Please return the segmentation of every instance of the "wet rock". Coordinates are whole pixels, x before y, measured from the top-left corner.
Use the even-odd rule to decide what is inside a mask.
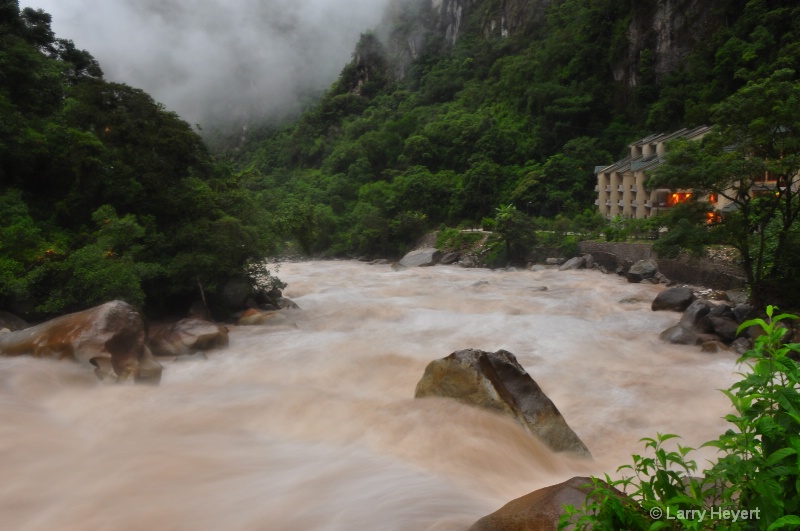
[[[568,260],[559,267],[559,271],[575,270],[585,268],[586,266],[586,259],[583,255],[579,257],[574,257]]]
[[[178,356],[227,347],[229,343],[228,329],[222,325],[196,318],[185,318],[159,331],[150,339],[149,345],[155,356]]]
[[[460,253],[456,252],[450,252],[442,256],[439,263],[447,265],[457,262],[460,258]]]
[[[709,319],[708,315],[713,307],[713,303],[701,299],[693,301],[684,312],[680,322],[681,326],[699,334],[713,332],[713,328]]]
[[[458,262],[461,267],[468,268],[472,268],[476,267],[477,263],[474,257],[470,256],[464,256]]]
[[[737,332],[739,324],[736,320],[726,317],[709,316],[708,319],[714,333],[720,337],[723,342],[730,343],[734,341],[738,334]]]
[[[731,302],[735,306],[747,303],[748,299],[747,291],[744,289],[738,289],[734,290],[729,290],[725,292],[725,299]]]
[[[543,271],[547,270],[547,267],[543,265],[539,264],[535,264],[530,267],[530,271],[536,272]]]
[[[672,344],[689,345],[696,345],[701,343],[702,339],[694,332],[678,324],[663,331],[659,337],[662,341],[668,342]]]
[[[519,364],[512,353],[502,350],[493,353],[472,349],[453,352],[447,357],[430,362],[416,388],[415,398],[434,397],[444,397],[453,398],[467,404],[485,408],[509,416],[539,438],[555,452],[570,452],[590,458],[589,450],[568,425],[556,407],[537,384]]]
[[[113,301],[90,309],[61,316],[38,325],[0,336],[0,355],[10,356],[23,355],[61,359],[69,359],[95,367],[98,374],[111,377],[120,383],[130,380],[149,383],[159,383],[162,366],[153,360],[151,352],[145,343],[146,337],[143,319],[135,307],[122,301]]]
[[[300,310],[300,307],[295,302],[288,298],[280,297],[277,302],[279,309],[296,310]]]
[[[400,260],[399,264],[405,267],[419,267],[435,265],[439,260],[441,256],[441,252],[435,248],[422,248],[408,253]]]
[[[757,313],[752,305],[745,303],[734,306],[733,310],[734,316],[737,321],[741,323],[745,321],[756,317]]]
[[[653,261],[649,260],[640,260],[633,264],[628,271],[626,277],[629,283],[638,283],[644,280],[654,278],[658,270],[657,264]]]
[[[651,307],[652,311],[675,311],[682,312],[687,309],[696,298],[692,289],[688,287],[676,287],[666,289],[660,292],[652,302]]]
[[[296,328],[298,326],[286,316],[283,312],[275,311],[262,311],[255,309],[249,309],[242,314],[238,321],[238,325],[245,326],[288,326]]]
[[[591,254],[586,254],[588,255],[584,255],[585,259],[585,268],[590,269],[594,269],[596,265],[594,258]]]
[[[559,519],[565,512],[564,505],[571,505],[575,507],[582,507],[587,500],[587,496],[593,489],[592,479],[586,477],[574,477],[564,482],[540,489],[511,501],[495,512],[480,519],[470,527],[468,531],[555,531],[559,529]],[[613,488],[609,487],[620,499],[628,499],[624,494]]]
[[[562,258],[548,258],[545,260],[545,264],[548,265],[554,266],[558,266],[564,263],[566,261]]]

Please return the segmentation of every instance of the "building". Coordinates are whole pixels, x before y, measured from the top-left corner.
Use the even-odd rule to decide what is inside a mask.
[[[692,194],[692,190],[646,189],[645,184],[647,177],[645,173],[654,169],[663,163],[666,150],[665,143],[678,138],[693,140],[699,139],[711,129],[707,125],[692,129],[684,129],[668,134],[655,134],[630,144],[630,155],[623,159],[609,166],[596,166],[597,184],[595,190],[598,194],[595,204],[603,216],[609,219],[619,216],[626,218],[647,218],[653,216],[677,203],[687,200]],[[712,202],[717,203],[718,197],[709,197]],[[725,206],[717,204],[717,209]]]

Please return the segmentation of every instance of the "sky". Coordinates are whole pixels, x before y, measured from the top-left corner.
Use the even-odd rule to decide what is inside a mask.
[[[144,90],[191,124],[199,124],[204,128],[220,121],[242,123],[244,117],[281,115],[297,108],[298,98],[313,95],[331,84],[348,61],[360,34],[377,26],[388,0],[20,0],[20,6],[42,9],[53,16],[52,27],[57,37],[74,41],[77,47],[88,51],[98,60],[107,80],[122,82]]]

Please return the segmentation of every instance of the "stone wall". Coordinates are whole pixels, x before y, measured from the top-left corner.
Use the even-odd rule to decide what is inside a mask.
[[[667,278],[676,282],[722,290],[744,287],[745,283],[745,274],[735,262],[706,258],[698,258],[683,254],[675,259],[660,259],[652,249],[652,245],[645,243],[630,243],[585,241],[579,243],[580,253],[591,254],[597,263],[610,271],[616,271],[620,268],[626,272],[635,261],[650,259],[655,260],[661,273]]]

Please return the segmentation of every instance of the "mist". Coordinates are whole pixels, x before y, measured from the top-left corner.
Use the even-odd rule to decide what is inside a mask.
[[[286,117],[297,111],[306,99],[318,94],[333,82],[348,61],[360,34],[377,26],[388,0],[21,0],[21,7],[41,8],[53,16],[52,27],[57,37],[73,40],[78,48],[86,49],[99,61],[107,80],[124,83],[144,90],[188,122],[206,128],[240,126],[253,119]]]

